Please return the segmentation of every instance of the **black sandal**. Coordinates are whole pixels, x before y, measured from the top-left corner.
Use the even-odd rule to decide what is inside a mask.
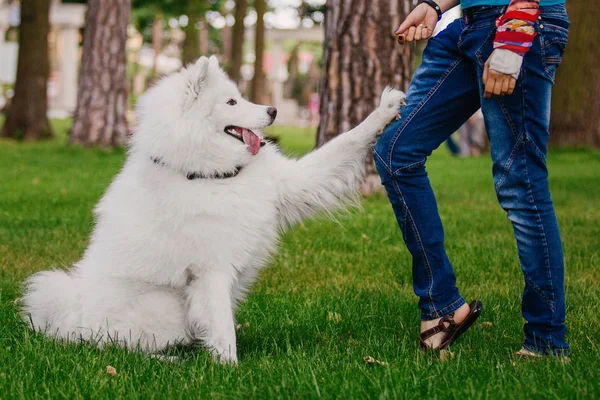
[[[454,320],[454,313],[445,316],[441,318],[438,325],[419,334],[419,339],[421,350],[442,350],[446,349],[471,327],[481,314],[482,310],[482,302],[475,300],[469,304],[470,312],[466,318],[460,323],[456,323]],[[424,341],[441,332],[447,333],[446,334],[439,347],[433,348],[427,345]]]

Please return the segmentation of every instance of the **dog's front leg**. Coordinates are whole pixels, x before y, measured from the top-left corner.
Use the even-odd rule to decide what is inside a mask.
[[[217,270],[206,270],[198,272],[192,272],[192,278],[186,289],[186,296],[188,304],[188,321],[193,338],[201,340],[210,351],[216,360],[223,363],[237,363],[236,336],[231,294],[232,277],[225,272]]]
[[[277,173],[280,179],[278,187],[280,216],[282,225],[287,226],[296,223],[318,211],[334,209],[356,192],[358,186],[363,177],[366,159],[370,147],[387,124],[398,114],[400,105],[404,98],[404,92],[388,88],[383,91],[378,108],[369,115],[360,125],[348,132],[341,134],[320,148],[298,160],[291,160],[282,166]]]

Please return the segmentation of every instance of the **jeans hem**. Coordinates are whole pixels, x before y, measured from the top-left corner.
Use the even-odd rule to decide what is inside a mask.
[[[436,311],[432,313],[429,309],[426,311],[421,309],[421,321],[427,321],[432,320],[443,317],[447,315],[451,314],[466,303],[465,299],[461,295],[459,298],[451,302],[449,305],[439,309],[436,306]]]

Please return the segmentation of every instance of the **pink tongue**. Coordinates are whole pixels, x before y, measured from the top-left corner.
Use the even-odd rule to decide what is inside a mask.
[[[258,154],[259,151],[261,146],[261,141],[259,137],[251,131],[247,129],[242,128],[242,136],[244,143],[248,145],[248,150],[254,155]]]

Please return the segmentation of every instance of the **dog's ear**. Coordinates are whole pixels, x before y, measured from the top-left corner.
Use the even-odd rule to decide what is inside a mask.
[[[209,58],[202,56],[195,63],[187,68],[187,79],[186,92],[184,98],[184,102],[183,106],[184,110],[188,109],[196,100],[206,83],[209,67]]]
[[[221,69],[220,68],[218,59],[215,55],[211,55],[209,59],[209,65],[210,69],[215,70]]]

